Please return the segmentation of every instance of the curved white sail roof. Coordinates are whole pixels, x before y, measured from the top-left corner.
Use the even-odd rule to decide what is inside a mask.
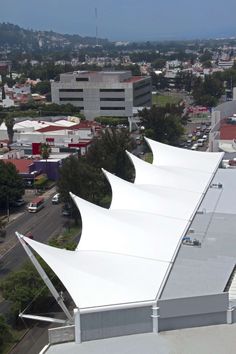
[[[24,241],[32,247],[45,261],[57,275],[67,289],[78,308],[85,308],[135,302],[141,302],[145,300],[151,300],[155,299],[158,289],[160,288],[168,269],[169,263],[143,258],[97,251],[81,251],[77,252],[60,249],[43,244],[23,236]]]
[[[193,205],[197,205],[203,195],[198,192],[187,191],[174,188],[170,188],[161,186],[145,184],[141,185],[134,184],[126,181],[104,170],[103,171],[111,185],[112,193],[112,199],[110,209],[114,210],[117,209],[121,210],[125,208],[131,210],[142,211],[172,217],[188,220],[190,219],[193,213]]]
[[[211,174],[219,164],[223,157],[223,153],[218,153],[195,151],[189,150],[175,147],[161,143],[155,141],[148,138],[145,138],[153,153],[153,165],[158,166],[175,166],[181,168],[189,169],[198,171],[207,172]]]
[[[140,159],[132,154],[127,152],[129,157],[133,163],[135,168],[135,184],[141,185],[145,184],[149,184],[182,190],[195,192],[199,193],[203,193],[211,178],[211,174],[204,172],[185,169],[180,168],[175,166],[155,166],[148,163]]]
[[[89,250],[114,253],[169,262],[171,261],[179,241],[186,230],[186,220],[162,216],[152,213],[147,213],[139,211],[134,211],[125,209],[121,210],[110,210],[102,208],[86,201],[72,194],[74,201],[79,208],[82,219],[82,232],[80,241],[77,250]]]
[[[112,188],[113,199],[110,210],[105,209],[88,202],[74,195],[71,196],[81,212],[82,222],[82,235],[76,251],[63,250],[48,246],[26,238],[24,239],[49,265],[61,280],[71,295],[77,307],[82,308],[154,300],[161,290],[165,278],[169,270],[182,239],[189,224],[189,220],[199,204],[220,162],[222,154],[214,154],[202,153],[202,164],[196,159],[198,166],[202,166],[201,170],[192,168],[195,154],[187,155],[172,147],[160,149],[160,154],[166,163],[159,161],[160,165],[151,165],[128,153],[134,164],[136,172],[135,184],[124,181],[106,172]],[[187,166],[181,166],[186,156]],[[176,153],[176,162],[170,163]],[[156,151],[159,144],[151,147]]]

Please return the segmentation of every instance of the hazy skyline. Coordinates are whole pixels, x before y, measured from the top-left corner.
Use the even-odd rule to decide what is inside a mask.
[[[98,18],[98,36],[112,40],[144,40],[200,38],[217,37],[236,36],[236,26],[235,22],[236,6],[236,0],[227,0],[223,1],[217,0],[198,0],[198,2],[190,2],[186,0],[169,0],[165,2],[158,2],[154,0],[138,1],[140,0],[120,0],[113,3],[111,0],[42,0],[40,2],[35,0],[7,0],[0,0],[0,22],[9,22],[25,28],[29,28],[37,30],[51,30],[62,33],[77,34],[84,36],[95,36],[96,31],[95,16],[95,8],[97,8]]]

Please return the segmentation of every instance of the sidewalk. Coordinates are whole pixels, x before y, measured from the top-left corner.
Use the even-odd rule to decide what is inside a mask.
[[[0,260],[6,254],[19,243],[14,235],[10,235],[1,243],[0,244]],[[6,226],[6,227],[11,223],[27,212],[24,206],[21,210],[21,211],[10,213],[9,217],[9,221]],[[22,198],[26,201],[26,205],[32,200],[36,197],[35,190],[26,190],[25,194]],[[45,200],[49,199],[50,197],[56,193],[56,188],[54,185],[54,187],[48,190],[44,193],[41,196],[45,198]]]

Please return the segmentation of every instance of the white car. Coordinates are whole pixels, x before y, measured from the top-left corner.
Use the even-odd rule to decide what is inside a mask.
[[[58,193],[53,196],[51,202],[52,200],[52,204],[59,204],[60,200],[60,193]]]
[[[191,150],[197,150],[199,146],[196,142],[191,148]]]

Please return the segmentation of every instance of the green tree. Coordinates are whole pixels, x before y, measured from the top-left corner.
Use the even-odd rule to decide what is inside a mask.
[[[6,163],[0,160],[0,206],[5,206],[9,203],[15,201],[20,198],[21,198],[24,192],[24,186],[22,178],[20,176],[17,171],[15,166],[12,163],[8,162]]]
[[[60,170],[60,175],[57,186],[63,202],[72,206],[72,212],[75,220],[79,221],[79,217],[77,209],[73,204],[70,197],[69,192],[71,192],[86,200],[105,207],[109,205],[111,193],[110,186],[100,168],[104,168],[122,178],[132,180],[134,175],[133,167],[126,154],[125,150],[131,151],[135,145],[135,143],[130,137],[128,132],[124,131],[119,131],[112,129],[107,129],[101,136],[94,141],[88,152],[86,157],[77,158],[74,156],[69,157],[68,159],[64,160]]]
[[[9,141],[9,144],[11,144],[13,143],[14,131],[14,127],[15,121],[13,117],[9,114],[6,112],[0,112],[0,126],[4,121],[5,123],[7,128],[7,132]]]
[[[163,69],[165,67],[166,63],[166,59],[159,58],[155,60],[152,64],[152,66],[156,69]]]
[[[145,108],[145,109],[140,112],[141,122],[145,129],[145,135],[160,142],[161,142],[173,145],[178,145],[179,142],[184,132],[184,129],[181,120],[181,114],[182,108],[175,105],[169,105],[162,107],[152,106],[149,110]]]
[[[10,342],[13,338],[11,331],[10,326],[7,325],[5,318],[1,315],[0,316],[0,350],[2,350],[5,343],[6,343]]]
[[[196,78],[194,81],[192,94],[196,104],[198,104],[207,106],[211,107],[216,105],[220,97],[221,97],[224,92],[223,83],[219,78],[212,76],[207,76],[204,81],[200,78]]]
[[[113,129],[106,129],[94,142],[90,148],[87,155],[87,161],[93,166],[95,166],[100,169],[104,168],[120,177],[127,180],[132,180],[134,172],[133,167],[124,150],[132,151],[136,145],[134,140],[130,136],[129,132],[126,130],[121,130],[121,131],[111,128]]]
[[[0,239],[3,239],[6,237],[6,227],[5,229],[6,225],[6,221],[1,218],[0,219]],[[0,241],[1,243],[1,240]]]
[[[105,179],[101,171],[97,169],[87,162],[86,158],[81,158],[79,159],[74,156],[70,156],[70,157],[64,160],[61,167],[60,172],[60,176],[57,185],[59,193],[60,193],[61,199],[66,205],[70,205],[72,209],[72,215],[76,222],[80,221],[80,216],[77,208],[72,201],[69,192],[71,192],[80,197],[96,204],[100,204],[106,192],[108,182]]]
[[[32,265],[27,263],[27,265],[23,267],[18,271],[10,273],[7,277],[1,284],[1,288],[3,296],[7,300],[12,302],[12,309],[15,314],[17,314],[21,311],[37,296],[37,307],[45,300],[45,298],[48,294],[48,289],[44,285],[42,280]]]
[[[47,162],[47,160],[49,157],[51,152],[51,148],[49,144],[45,143],[41,143],[40,148],[40,154],[43,160],[44,158]]]
[[[32,86],[32,92],[34,93],[38,93],[43,95],[47,94],[51,92],[51,86],[50,81],[40,81],[42,82],[38,82],[33,88]]]

